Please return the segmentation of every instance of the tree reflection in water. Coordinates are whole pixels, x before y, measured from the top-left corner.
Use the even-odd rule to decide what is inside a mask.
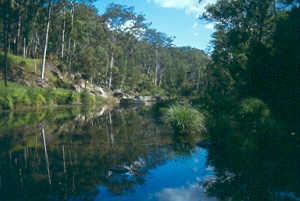
[[[300,176],[299,137],[286,126],[281,125],[270,119],[263,122],[242,122],[228,118],[221,119],[211,126],[210,133],[210,143],[198,143],[208,149],[195,148],[199,138],[194,136],[190,137],[174,136],[169,130],[157,124],[146,107],[138,109],[106,111],[102,108],[81,108],[73,107],[23,113],[14,113],[4,114],[0,119],[0,194],[1,200],[28,200],[33,201],[50,200],[102,200],[107,197],[122,200],[131,192],[137,189],[142,190],[136,198],[147,191],[140,186],[147,186],[147,181],[152,190],[150,200],[168,201],[172,200],[193,201],[201,200],[208,201],[222,200],[243,201],[300,200]]]
[[[300,200],[300,138],[292,132],[288,126],[281,125],[270,119],[263,122],[243,122],[231,121],[225,118],[218,121],[215,126],[211,129],[211,141],[212,145],[209,149],[208,160],[207,164],[215,167],[215,177],[204,184],[208,195],[216,197],[220,200],[252,201],[255,200],[273,201],[278,200]]]
[[[1,127],[0,146],[0,191],[1,199],[8,200],[69,200],[75,198],[79,200],[94,200],[95,196],[102,193],[95,186],[104,186],[111,192],[117,195],[128,191],[139,185],[144,183],[144,176],[151,169],[163,163],[169,158],[167,145],[172,141],[165,129],[155,125],[151,117],[146,115],[145,109],[122,111],[109,111],[105,113],[101,111],[97,114],[97,110],[92,112],[85,110],[74,113],[75,107],[61,110],[40,112],[27,115],[14,114],[4,115],[0,121],[0,125],[4,125],[3,121],[10,122],[15,124]]]

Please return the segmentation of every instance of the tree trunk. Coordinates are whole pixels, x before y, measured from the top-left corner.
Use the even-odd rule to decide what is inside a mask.
[[[114,143],[114,136],[112,122],[111,113],[109,112],[108,116],[109,114],[109,125],[110,139],[111,145],[115,144]]]
[[[23,62],[25,62],[26,56],[26,39],[24,36],[23,41]]]
[[[45,155],[46,165],[47,167],[48,179],[50,186],[52,182],[51,183],[51,179],[50,168],[48,155],[46,141],[44,128],[42,128],[42,133],[43,143]]]
[[[72,54],[73,52],[71,50],[71,37],[73,36],[71,36],[73,28],[74,18],[74,12],[75,8],[74,7],[74,3],[72,2],[71,17],[71,27],[69,39],[68,44],[68,55],[69,65],[71,65],[72,61]]]
[[[66,166],[65,153],[64,145],[62,146],[63,156],[63,163],[64,169],[64,173],[66,173]]]
[[[277,18],[277,5],[276,7],[277,3],[277,0],[273,0],[273,13],[275,18]]]
[[[109,89],[111,89],[112,79],[112,71],[114,63],[114,55],[112,51],[112,53],[110,62],[110,66],[109,79]]]
[[[16,42],[16,55],[20,54],[19,53],[19,44],[21,29],[21,16],[19,16],[18,24],[18,28]]]
[[[44,79],[45,71],[46,57],[47,53],[48,41],[49,30],[50,26],[51,10],[51,2],[50,0],[48,7],[48,14],[47,25],[46,30],[45,41],[43,55],[42,65],[42,69],[41,76],[42,80]]]
[[[158,56],[158,49],[156,49],[155,52],[156,61],[155,68],[155,76],[154,85],[157,85],[158,83],[158,73],[160,66]]]
[[[3,64],[4,68],[3,77],[5,85],[6,88],[7,86],[7,81],[8,65],[7,61],[8,53],[8,39],[9,41],[8,35],[9,29],[8,31],[9,27],[9,24],[8,19],[6,14],[6,20],[4,20],[4,49],[5,54],[4,55]]]
[[[64,49],[65,35],[65,28],[66,24],[65,15],[65,4],[63,7],[63,24],[62,37],[61,52],[61,58],[63,61],[64,53]]]

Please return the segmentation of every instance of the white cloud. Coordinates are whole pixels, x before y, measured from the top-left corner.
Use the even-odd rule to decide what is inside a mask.
[[[215,24],[213,23],[208,23],[210,24],[206,24],[205,27],[205,28],[209,30],[214,31],[214,28]]]
[[[198,184],[192,184],[188,187],[172,188],[166,188],[161,191],[155,195],[157,196],[159,201],[194,201],[198,200],[205,201],[217,201],[217,199],[213,197],[208,197],[205,193],[202,187]]]
[[[199,1],[200,0],[147,0],[147,2],[152,2],[162,7],[167,8],[171,8],[180,9],[184,10],[187,14],[192,14],[197,20],[205,11],[205,9],[207,5],[215,3],[218,0],[202,0],[200,4]],[[199,25],[196,21],[191,28],[194,30],[193,35],[198,37],[199,33],[194,31],[200,26]],[[213,31],[214,29],[214,24],[206,24],[204,27],[209,30]]]
[[[205,8],[208,4],[217,2],[215,1],[217,0],[202,0],[200,4],[199,1],[200,0],[146,0],[149,2],[153,2],[158,5],[165,8],[171,8],[182,9],[186,11],[187,13],[191,13],[196,15],[196,17],[203,13],[205,10]]]

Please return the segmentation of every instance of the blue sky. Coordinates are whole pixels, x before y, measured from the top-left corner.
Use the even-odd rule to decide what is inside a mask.
[[[215,2],[215,0],[202,0],[201,4],[198,3],[198,0],[99,0],[94,4],[101,14],[104,12],[106,7],[111,3],[116,3],[129,6],[134,6],[136,12],[140,14],[144,14],[147,21],[152,23],[151,27],[156,29],[161,32],[163,32],[171,36],[175,36],[174,44],[177,46],[189,46],[205,50],[208,46],[211,39],[211,35],[213,32],[213,24],[208,24],[197,19],[197,16],[203,12],[205,7],[207,4]]]

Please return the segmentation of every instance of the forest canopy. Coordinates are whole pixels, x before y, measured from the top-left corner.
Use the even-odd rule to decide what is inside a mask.
[[[0,7],[1,18],[0,27],[0,37],[4,40],[0,40],[0,51],[5,55],[10,54],[19,55],[25,58],[41,59],[41,76],[43,80],[47,61],[58,65],[61,71],[76,74],[80,74],[81,78],[93,83],[112,90],[121,89],[153,94],[165,91],[172,93],[181,93],[183,87],[193,90],[200,89],[201,72],[206,70],[206,66],[210,59],[202,50],[187,47],[182,48],[176,47],[172,44],[174,38],[153,28],[147,23],[144,15],[136,13],[134,8],[117,4],[110,4],[103,15],[99,14],[92,1],[56,0],[17,0],[13,1],[3,0]],[[7,59],[3,59],[1,63],[4,80],[12,80],[10,73],[13,67],[9,66]]]

